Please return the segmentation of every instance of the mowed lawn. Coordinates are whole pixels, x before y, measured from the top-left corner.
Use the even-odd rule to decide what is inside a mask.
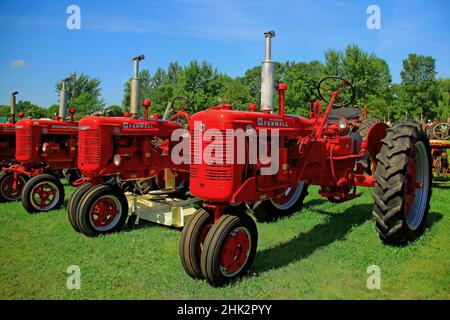
[[[450,299],[450,186],[438,186],[434,189],[427,229],[423,237],[408,246],[399,248],[384,245],[379,239],[371,219],[372,200],[370,189],[362,189],[364,194],[361,198],[342,204],[332,204],[319,197],[316,188],[310,188],[310,194],[306,199],[305,208],[293,216],[272,224],[258,224],[259,244],[257,255],[249,275],[222,288],[213,288],[204,281],[193,280],[184,273],[178,254],[179,230],[150,224],[135,230],[125,230],[119,233],[95,238],[88,238],[74,231],[67,220],[65,207],[60,211],[30,215],[25,212],[20,203],[0,204],[0,299],[292,299]],[[81,290],[69,290],[66,285],[69,265],[79,265],[81,272]],[[381,290],[369,290],[366,285],[368,276],[367,267],[375,264],[381,269]],[[66,187],[68,196],[73,192],[74,188]]]

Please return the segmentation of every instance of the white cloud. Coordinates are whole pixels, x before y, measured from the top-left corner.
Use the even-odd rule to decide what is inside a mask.
[[[17,60],[13,60],[10,64],[10,67],[16,69],[18,69],[25,68],[27,65],[26,61],[23,59],[15,59]]]

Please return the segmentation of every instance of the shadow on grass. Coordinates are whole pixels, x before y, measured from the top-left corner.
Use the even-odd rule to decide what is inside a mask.
[[[432,211],[434,212],[429,212],[426,223],[426,228],[428,229],[432,227],[432,226],[443,218],[443,214],[438,212],[436,212]]]
[[[354,226],[359,226],[371,218],[372,205],[366,204],[361,204],[350,207],[342,213],[336,214],[322,210],[313,210],[316,212],[327,216],[327,220],[323,223],[314,226],[311,230],[301,233],[287,242],[275,247],[263,250],[257,253],[252,269],[257,273],[261,273],[269,270],[283,267],[298,260],[306,258],[320,248],[328,245],[336,241],[344,239]]]
[[[301,233],[287,242],[274,247],[257,252],[252,269],[257,274],[286,266],[291,263],[306,258],[312,254],[317,250],[330,244],[336,241],[343,240],[353,227],[358,226],[371,219],[373,205],[369,204],[361,204],[350,207],[342,213],[336,214],[328,211],[320,210],[314,210],[316,213],[325,215],[328,217],[326,221],[313,227],[311,230]],[[427,219],[427,229],[429,229],[443,217],[441,213],[435,212],[430,212]]]
[[[320,199],[315,199],[305,202],[301,210],[312,208],[312,207],[321,205],[325,203],[328,203],[329,201],[322,198],[318,198]]]

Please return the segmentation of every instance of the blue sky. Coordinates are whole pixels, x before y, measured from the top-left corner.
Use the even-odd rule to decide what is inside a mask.
[[[277,33],[273,43],[273,59],[277,61],[298,61],[323,60],[323,52],[329,48],[342,49],[348,44],[355,43],[367,51],[375,53],[388,62],[394,79],[398,81],[403,59],[411,52],[435,56],[438,76],[450,78],[450,24],[448,20],[450,0],[371,1],[341,0],[336,1],[314,0],[278,1],[246,0],[168,0],[162,1],[38,0],[0,0],[0,104],[8,104],[10,91],[20,90],[19,99],[28,100],[43,106],[48,106],[57,102],[57,95],[54,89],[56,82],[72,71],[100,78],[102,82],[102,95],[108,104],[121,104],[123,85],[132,72],[131,58],[139,54],[145,54],[146,59],[141,65],[152,72],[159,66],[166,67],[169,62],[176,61],[186,65],[192,59],[209,61],[220,70],[232,76],[242,75],[246,69],[258,65],[263,58],[263,32],[274,29]],[[371,3],[381,7],[381,30],[369,30],[366,26],[367,15],[366,10]],[[70,30],[66,28],[67,13],[66,8],[72,4],[78,5],[81,10],[81,30]]]

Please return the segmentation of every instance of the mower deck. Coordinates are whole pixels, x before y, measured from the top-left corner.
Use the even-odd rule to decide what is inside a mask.
[[[189,220],[196,210],[193,205],[195,198],[184,200],[172,197],[168,195],[152,195],[148,194],[143,196],[134,195],[128,192],[126,195],[129,205],[129,210],[130,214],[136,214],[137,218],[133,224],[138,224],[140,219],[147,221],[171,227],[182,228]]]

